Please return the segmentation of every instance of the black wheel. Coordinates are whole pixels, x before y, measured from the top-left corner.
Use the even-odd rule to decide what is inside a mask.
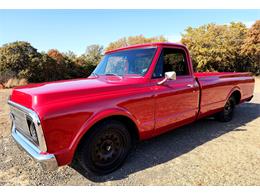
[[[78,158],[79,162],[84,169],[88,172],[97,175],[102,175],[107,174],[115,170],[121,166],[126,158],[131,148],[132,143],[131,136],[129,132],[124,124],[118,121],[112,120],[108,120],[110,121],[105,121],[93,127],[93,128],[82,144],[81,144],[79,149]]]
[[[219,121],[223,122],[227,122],[232,120],[235,106],[236,105],[236,101],[234,97],[232,96],[231,96],[226,103],[222,111],[218,113],[217,113],[216,117]]]

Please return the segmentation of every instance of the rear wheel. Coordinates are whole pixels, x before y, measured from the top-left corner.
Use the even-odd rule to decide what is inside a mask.
[[[227,122],[232,120],[235,106],[236,105],[236,101],[234,97],[235,96],[231,96],[226,103],[222,111],[218,113],[217,114],[216,116],[217,120],[221,121],[222,122]]]
[[[114,120],[104,121],[93,128],[91,132],[86,138],[79,148],[78,159],[82,167],[88,172],[92,173],[96,175],[100,175],[107,174],[115,170],[121,166],[126,158],[128,154],[132,144],[131,136],[129,132],[124,124],[118,121]]]

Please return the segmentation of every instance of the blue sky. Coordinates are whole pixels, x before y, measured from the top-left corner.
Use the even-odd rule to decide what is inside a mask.
[[[260,18],[260,10],[0,10],[0,45],[18,40],[27,41],[40,51],[46,51],[54,47],[62,52],[70,50],[78,54],[82,54],[88,45],[95,44],[99,44],[105,46],[110,42],[114,41],[122,37],[142,34],[147,37],[163,35],[167,37],[170,41],[176,42],[180,40],[181,35],[188,26],[196,27],[208,23],[227,24],[233,21],[240,21],[249,26],[255,21]]]

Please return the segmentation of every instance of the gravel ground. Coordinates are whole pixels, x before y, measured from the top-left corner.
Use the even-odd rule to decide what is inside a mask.
[[[245,103],[237,107],[235,114],[235,118],[229,123],[221,123],[211,119],[205,119],[150,140],[138,144],[132,152],[123,167],[117,171],[104,177],[99,177],[88,179],[84,173],[78,168],[72,168],[68,166],[62,167],[55,171],[51,172],[43,172],[40,167],[23,152],[19,150],[10,137],[10,123],[8,115],[9,110],[6,101],[10,90],[0,90],[0,185],[260,185],[260,96],[260,79],[256,78],[257,83],[253,100],[249,103]]]

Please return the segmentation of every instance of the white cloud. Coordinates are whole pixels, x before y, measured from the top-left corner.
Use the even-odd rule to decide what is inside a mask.
[[[164,35],[168,40],[170,42],[180,42],[181,40],[181,34],[173,34],[171,35]]]
[[[243,22],[246,26],[248,28],[252,27],[252,25],[256,22],[254,21],[247,21]]]

